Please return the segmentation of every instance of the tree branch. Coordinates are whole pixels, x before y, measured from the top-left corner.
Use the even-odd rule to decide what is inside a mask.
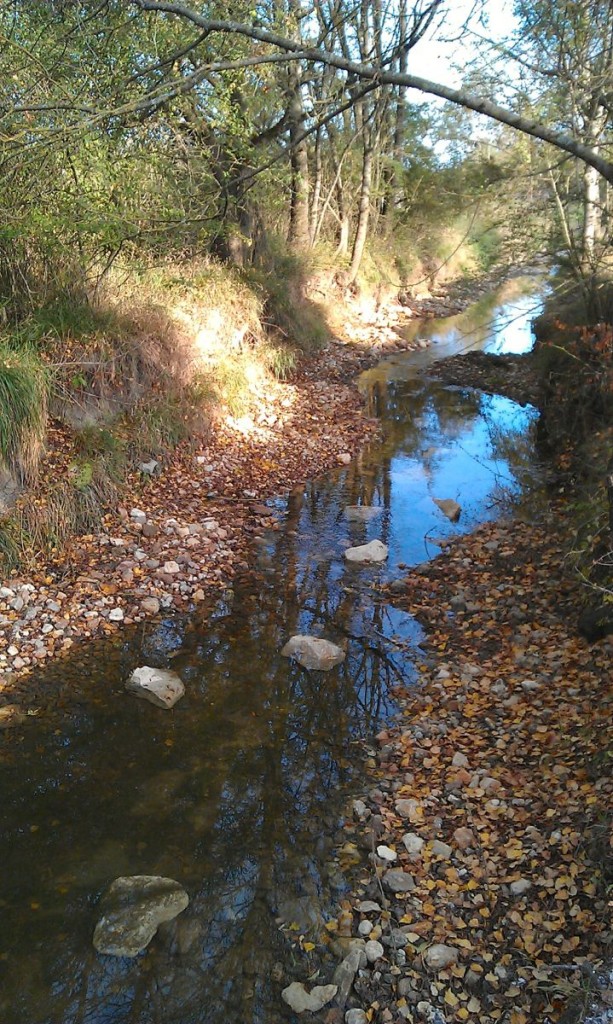
[[[162,13],[186,19],[206,32],[242,36],[268,45],[306,61],[328,65],[380,86],[387,85],[401,86],[435,96],[483,115],[567,152],[594,168],[607,180],[613,183],[613,164],[591,148],[573,137],[509,110],[484,97],[475,96],[461,89],[454,89],[414,75],[386,70],[378,66],[356,62],[346,57],[320,48],[305,46],[303,42],[289,38],[257,26],[226,20],[209,19],[185,6],[168,0],[129,0],[134,5],[145,12]]]

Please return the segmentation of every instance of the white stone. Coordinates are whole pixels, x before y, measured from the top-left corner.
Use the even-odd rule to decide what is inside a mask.
[[[285,645],[280,652],[282,656],[292,658],[305,668],[311,670],[328,671],[345,660],[345,651],[338,646],[326,640],[306,635],[295,635]]]
[[[459,520],[462,510],[460,505],[452,499],[442,499],[432,498],[434,502],[448,519],[453,522],[457,522]]]
[[[368,1024],[368,1018],[366,1012],[359,1008],[354,1008],[347,1011],[345,1015],[345,1024]]]
[[[166,562],[165,562],[162,568],[164,573],[171,574],[176,574],[181,572],[180,567],[176,561],[171,560]]]
[[[147,518],[146,514],[141,510],[137,508],[132,508],[130,512],[130,517],[137,521],[141,521],[145,522]]]
[[[384,948],[382,944],[376,940],[370,940],[366,942],[365,951],[368,962],[373,963],[384,956]]]
[[[425,840],[415,833],[408,833],[403,836],[402,841],[407,851],[412,859],[420,856],[425,844]]]
[[[337,985],[316,986],[308,993],[304,985],[298,982],[294,982],[282,991],[282,998],[295,1013],[299,1014],[306,1011],[313,1012],[318,1012],[337,995]]]
[[[172,920],[186,908],[189,902],[189,897],[181,885],[172,879],[162,877],[142,875],[116,878],[101,900],[102,915],[95,928],[93,939],[94,946],[98,952],[109,955],[133,957],[138,955],[150,942],[162,922]]]
[[[364,920],[359,923],[358,927],[358,931],[361,936],[365,937],[369,935],[373,928],[373,924],[368,920]]]
[[[510,891],[512,895],[520,896],[527,892],[532,887],[532,883],[528,879],[520,878],[510,884]]]
[[[171,709],[185,693],[184,684],[176,673],[165,670],[144,666],[134,670],[125,685],[126,690],[148,701],[158,707],[165,709]]]
[[[394,863],[397,859],[397,853],[389,847],[385,845],[379,845],[377,848],[377,855],[383,860],[387,862]]]
[[[123,609],[119,607],[114,607],[109,613],[109,621],[119,622],[123,621],[124,617],[124,613]]]
[[[425,951],[424,956],[424,960],[427,966],[435,970],[441,970],[457,962],[459,955],[459,949],[443,944],[434,944]]]
[[[344,551],[344,556],[346,560],[354,563],[376,563],[385,561],[388,557],[388,547],[379,540],[374,540],[367,544],[348,548]]]

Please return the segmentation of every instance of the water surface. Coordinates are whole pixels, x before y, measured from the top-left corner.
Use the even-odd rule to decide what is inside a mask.
[[[227,1024],[264,1024],[293,1019],[281,1001],[273,964],[289,960],[281,924],[316,930],[327,893],[342,893],[343,879],[330,853],[336,822],[362,755],[361,740],[394,711],[393,686],[414,679],[422,630],[412,618],[384,604],[377,587],[437,552],[436,541],[494,516],[536,471],[529,435],[535,411],[467,389],[451,388],[417,375],[435,356],[465,349],[526,345],[527,326],[540,300],[533,280],[513,293],[490,297],[462,317],[417,328],[434,341],[429,351],[396,357],[364,375],[361,383],[370,410],[381,418],[385,436],[349,466],[310,483],[304,491],[275,502],[283,523],[254,546],[252,574],[225,603],[191,621],[173,617],[80,650],[72,659],[54,663],[34,685],[57,688],[57,709],[31,722],[23,734],[5,734],[1,759],[1,837],[0,1019],[7,1024]],[[90,945],[100,894],[117,875],[166,874],[185,885],[191,900],[173,935],[155,938],[146,953],[133,960],[99,956]],[[169,714],[124,694],[126,674],[142,663],[171,667],[182,675],[188,694]],[[347,648],[346,662],[330,673],[309,673],[278,655],[285,641],[296,632],[314,632]],[[343,559],[345,547],[378,537],[390,546],[390,561],[380,568],[350,568]],[[347,521],[346,505],[380,505],[380,516],[366,525]],[[449,523],[432,498],[455,498],[463,508],[459,525]],[[512,337],[500,333],[504,318],[513,320]]]

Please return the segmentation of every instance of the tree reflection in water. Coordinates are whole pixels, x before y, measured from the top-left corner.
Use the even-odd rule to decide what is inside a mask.
[[[487,516],[502,488],[515,488],[516,454],[530,448],[520,443],[534,415],[511,404],[412,377],[409,371],[375,370],[364,382],[369,411],[381,417],[386,437],[348,466],[289,497],[284,528],[265,535],[247,584],[237,585],[233,602],[189,622],[175,618],[146,628],[144,635],[124,634],[120,646],[97,643],[37,679],[39,689],[62,697],[8,751],[0,766],[3,786],[0,850],[4,870],[1,1019],[14,1024],[174,1024],[270,1023],[287,1017],[270,975],[274,960],[283,958],[284,941],[276,918],[297,919],[301,929],[318,920],[323,871],[341,804],[360,754],[357,741],[391,713],[390,690],[399,680],[411,682],[421,634],[418,624],[381,601],[376,585],[425,558],[427,536],[457,532],[433,504],[432,497],[454,497],[463,505],[462,530]],[[98,896],[117,874],[166,874],[184,884],[191,898],[187,911],[136,960],[120,960],[95,954],[91,945]],[[129,670],[141,663],[172,665],[186,682],[187,695],[169,715],[124,695],[122,685]],[[325,636],[347,647],[346,661],[329,673],[309,673],[278,654],[288,637],[299,632]],[[364,568],[346,565],[344,548],[376,538],[391,548],[388,565]],[[382,516],[365,524],[347,521],[346,505],[379,504]]]

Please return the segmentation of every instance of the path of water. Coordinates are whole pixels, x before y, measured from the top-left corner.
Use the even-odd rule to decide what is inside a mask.
[[[428,352],[396,357],[363,376],[362,385],[370,410],[381,417],[385,436],[346,468],[311,483],[304,491],[276,504],[285,521],[279,531],[267,534],[254,552],[253,579],[205,619],[168,619],[112,643],[94,643],[71,659],[52,665],[38,685],[58,686],[57,714],[35,720],[0,762],[1,785],[0,886],[0,1021],[7,1024],[266,1024],[287,1018],[271,977],[274,962],[287,955],[278,920],[316,926],[322,888],[338,893],[344,883],[331,859],[330,846],[340,808],[362,755],[359,741],[394,711],[389,688],[412,677],[422,631],[415,621],[381,601],[376,586],[438,552],[435,541],[497,515],[501,503],[520,490],[524,472],[535,473],[529,438],[535,412],[501,398],[445,386],[416,375],[435,357],[471,347],[505,350],[529,346],[529,320],[537,311],[541,286],[532,280],[482,302],[461,317],[418,328],[434,342]],[[173,939],[155,938],[146,954],[131,960],[96,955],[90,943],[100,894],[118,874],[166,874],[183,883],[191,898]],[[170,666],[182,675],[188,694],[170,714],[125,695],[122,685],[130,669],[142,663]],[[347,646],[347,660],[331,673],[309,673],[278,655],[285,641],[296,632],[315,632]],[[389,562],[381,569],[347,567],[344,548],[378,537],[390,546]],[[381,516],[367,524],[349,523],[343,509],[356,503],[381,506]],[[434,504],[433,497],[456,499],[463,509],[459,525],[451,525]]]

